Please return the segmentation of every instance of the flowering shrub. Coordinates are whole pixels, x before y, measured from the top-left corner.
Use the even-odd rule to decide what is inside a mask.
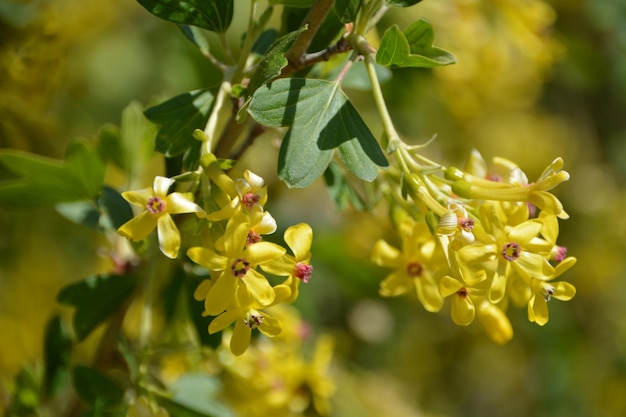
[[[145,9],[157,17],[179,25],[183,33],[222,74],[218,87],[188,92],[143,110],[146,120],[134,135],[103,128],[93,143],[73,143],[62,162],[13,151],[1,151],[0,163],[21,178],[0,187],[1,201],[24,205],[57,204],[72,219],[96,228],[108,238],[111,271],[62,288],[57,301],[75,308],[71,335],[57,316],[48,330],[50,340],[62,341],[49,348],[57,367],[46,368],[45,382],[52,384],[56,374],[68,371],[67,349],[90,336],[99,325],[106,323],[99,356],[92,366],[72,366],[73,388],[92,415],[222,416],[220,406],[247,415],[297,415],[307,410],[323,415],[330,414],[332,338],[324,334],[314,339],[291,304],[316,281],[315,254],[310,252],[315,232],[308,224],[280,225],[265,206],[271,199],[263,178],[240,164],[254,141],[266,139],[269,133],[280,138],[277,173],[289,187],[304,188],[323,178],[338,204],[352,203],[356,208],[385,205],[402,244],[398,248],[383,239],[376,242],[370,255],[373,263],[391,270],[380,282],[380,296],[391,297],[413,294],[428,312],[440,312],[449,300],[451,321],[463,327],[477,319],[491,339],[502,344],[514,337],[506,312],[510,304],[527,309],[530,322],[547,324],[549,300],[569,300],[576,294],[573,285],[558,278],[577,262],[558,243],[558,220],[569,217],[551,190],[570,178],[558,157],[531,183],[518,165],[501,157],[488,164],[477,151],[472,152],[464,168],[443,165],[422,155],[426,145],[409,145],[396,130],[382,92],[378,74],[390,68],[431,68],[455,64],[455,55],[434,45],[434,28],[423,18],[402,29],[394,24],[384,29],[378,44],[371,35],[389,9],[413,6],[420,0],[274,0],[262,12],[256,0],[249,1],[249,21],[236,57],[224,36],[234,16],[234,0],[138,0]],[[341,87],[355,65],[363,65],[383,132],[372,132]],[[155,305],[167,303],[164,326],[180,351],[171,352],[157,328]],[[165,172],[144,183],[153,150],[166,157]],[[124,191],[105,184],[106,167],[115,167],[125,173]],[[191,397],[196,387],[206,392],[222,389],[219,403],[209,405]],[[122,354],[125,380],[111,374],[111,350]],[[281,10],[286,23],[280,30],[268,29],[272,14]],[[214,51],[205,38],[208,31],[219,36],[222,51]],[[357,184],[370,183],[370,201],[363,205]],[[202,330],[191,336],[175,334],[188,326]],[[278,230],[285,230],[281,244],[267,238]],[[168,292],[181,295],[182,301],[162,295]],[[311,53],[311,45],[320,43],[325,47]],[[327,60],[335,67],[323,72]],[[197,356],[182,354],[192,348]]]

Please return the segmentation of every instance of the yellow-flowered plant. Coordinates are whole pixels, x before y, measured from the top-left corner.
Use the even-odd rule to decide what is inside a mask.
[[[257,165],[265,162],[263,153],[250,146],[270,137],[278,144],[277,177],[291,187],[306,188],[322,177],[339,207],[350,204],[365,211],[387,204],[399,243],[376,240],[369,255],[374,264],[390,270],[379,284],[382,297],[414,296],[428,313],[446,312],[459,327],[478,322],[493,341],[504,345],[514,334],[506,312],[511,305],[527,309],[528,319],[542,326],[549,322],[548,303],[553,299],[567,301],[575,296],[575,287],[561,278],[576,262],[558,242],[559,222],[569,217],[552,189],[570,178],[558,156],[533,182],[515,162],[499,157],[490,165],[474,150],[464,168],[442,165],[422,155],[423,146],[408,145],[395,128],[378,77],[391,69],[444,67],[456,63],[455,55],[436,46],[433,25],[425,18],[403,26],[391,25],[375,36],[388,9],[416,5],[420,0],[304,1],[272,1],[249,1],[248,25],[234,54],[225,34],[234,19],[234,0],[139,0],[140,4],[155,16],[177,24],[221,75],[206,88],[182,94],[130,117],[135,124],[116,131],[102,130],[95,150],[80,143],[69,149],[63,163],[0,152],[0,162],[25,179],[0,189],[0,196],[41,198],[41,189],[52,189],[50,203],[77,203],[87,217],[99,216],[93,227],[105,231],[110,243],[111,271],[64,288],[57,299],[77,309],[74,321],[76,342],[86,339],[101,323],[108,322],[99,351],[104,352],[93,367],[74,367],[72,376],[79,396],[92,407],[84,414],[145,416],[222,415],[178,394],[197,388],[209,392],[236,415],[259,416],[329,415],[336,385],[332,377],[333,337],[321,333],[316,340],[293,306],[306,289],[319,285],[314,275],[314,229],[305,222],[283,227],[271,213],[270,184],[246,166],[249,154]],[[519,12],[505,6],[502,21],[521,27],[520,43],[537,45],[540,58],[550,61],[549,48],[526,29],[535,21],[549,21],[548,9]],[[367,124],[342,88],[355,80],[369,87],[379,120]],[[146,172],[145,130],[138,127],[143,116],[159,127],[152,147],[165,156],[165,176]],[[104,184],[107,163],[118,167],[129,185],[153,176],[152,187],[120,192]],[[471,104],[500,91],[488,83],[464,92],[453,110],[470,119]],[[290,29],[292,7],[280,7],[285,25],[281,32],[266,29],[277,4],[300,7],[305,24]],[[121,386],[101,372],[121,355],[125,360],[127,383]],[[222,50],[217,59],[200,29],[217,33]],[[309,52],[320,27],[331,42],[318,52]],[[541,62],[521,82],[544,74]],[[458,73],[447,79],[453,89],[462,84]],[[504,40],[496,39],[494,51],[508,50]],[[350,72],[356,65],[365,66],[360,76]],[[120,243],[120,236],[134,242],[131,248]],[[369,131],[377,122],[383,133]],[[333,57],[346,54],[343,64]],[[153,369],[169,361],[168,369]]]

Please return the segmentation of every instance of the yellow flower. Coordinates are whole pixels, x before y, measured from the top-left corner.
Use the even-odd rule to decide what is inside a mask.
[[[301,223],[290,227],[285,231],[284,236],[285,241],[291,250],[294,256],[287,254],[273,261],[261,266],[263,270],[271,274],[281,276],[289,276],[281,285],[274,288],[278,291],[281,291],[277,297],[280,301],[290,303],[297,299],[299,292],[299,286],[301,282],[307,283],[311,277],[314,268],[310,265],[311,255],[310,250],[312,242],[312,228],[307,224]]]
[[[543,280],[532,278],[531,281],[532,295],[528,303],[528,320],[542,326],[548,322],[549,316],[547,303],[553,298],[563,301],[569,301],[575,296],[576,290],[572,284],[563,281],[557,282],[552,282],[553,279],[559,276],[574,265],[576,262],[576,258],[570,257],[565,259],[556,266],[554,275],[547,280]]]
[[[418,223],[409,218],[400,225],[399,231],[402,241],[402,251],[393,247],[383,240],[376,241],[372,253],[372,260],[376,265],[395,269],[381,283],[379,292],[383,296],[399,296],[415,289],[418,298],[427,311],[436,312],[440,310],[443,304],[443,299],[440,294],[434,277],[437,270],[446,265],[445,259],[437,249],[436,241],[431,234],[427,225],[423,222]]]
[[[493,304],[497,304],[504,298],[509,277],[514,273],[520,276],[527,282],[532,276],[546,278],[553,275],[554,269],[545,258],[544,254],[548,253],[551,249],[550,243],[538,237],[543,225],[542,221],[534,219],[528,220],[514,226],[507,225],[495,208],[486,202],[480,208],[480,224],[475,225],[474,232],[478,242],[461,248],[457,251],[457,258],[462,265],[468,266],[485,263],[495,260],[497,264],[488,298]]]
[[[230,349],[233,354],[238,356],[244,353],[247,349],[250,343],[252,329],[257,329],[264,334],[271,337],[278,335],[282,329],[282,325],[279,320],[267,314],[260,311],[261,306],[251,295],[247,287],[242,285],[238,287],[234,305],[218,316],[211,322],[208,329],[210,334],[221,331],[230,325],[235,322],[233,333],[230,342]]]
[[[443,276],[439,283],[439,289],[441,296],[446,297],[451,296],[451,317],[454,323],[460,326],[467,326],[474,320],[475,314],[475,308],[470,291],[471,289],[459,280],[450,276]]]
[[[119,228],[118,233],[127,238],[136,241],[146,238],[156,226],[160,248],[163,254],[170,258],[176,258],[180,249],[181,241],[180,234],[170,214],[193,213],[202,218],[205,214],[203,209],[193,202],[191,194],[176,192],[167,195],[169,188],[175,183],[173,179],[157,176],[154,180],[153,187],[140,190],[123,192],[122,195],[128,202],[145,210]]]
[[[255,267],[279,258],[287,251],[280,246],[269,242],[259,242],[252,245],[245,245],[250,228],[248,216],[240,212],[227,223],[224,239],[224,255],[221,255],[210,249],[202,247],[193,247],[188,250],[187,255],[195,262],[217,275],[207,293],[205,300],[205,308],[208,314],[217,315],[223,312],[231,303],[240,284],[246,286],[256,301],[263,306],[268,306],[275,300],[275,292],[267,280]]]

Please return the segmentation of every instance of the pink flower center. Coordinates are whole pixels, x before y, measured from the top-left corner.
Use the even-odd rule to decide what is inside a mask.
[[[166,209],[166,205],[165,201],[158,197],[153,197],[148,200],[148,201],[146,205],[147,210],[151,213],[154,214],[158,214],[164,212]]]
[[[556,262],[560,262],[564,260],[566,258],[567,254],[567,248],[563,246],[555,246],[552,251],[552,259],[556,261]]]
[[[458,221],[459,226],[465,231],[469,232],[473,230],[475,222],[472,218],[459,218]]]
[[[261,235],[257,233],[252,230],[251,229],[248,233],[246,240],[246,245],[253,245],[251,244],[257,243],[262,240],[262,239]]]
[[[242,278],[247,273],[250,268],[250,266],[249,262],[244,259],[240,258],[238,258],[232,263],[231,268],[232,275],[238,278]]]
[[[256,204],[260,201],[260,196],[256,194],[249,192],[242,196],[242,204],[248,209],[250,209]]]
[[[420,263],[416,262],[412,262],[408,264],[406,268],[408,276],[413,277],[413,278],[421,276],[423,272],[423,268]]]
[[[297,262],[295,268],[294,275],[305,283],[307,283],[311,277],[312,275],[313,268],[311,265],[305,264],[301,262]]]
[[[505,245],[501,253],[504,258],[509,261],[513,261],[517,259],[520,255],[522,251],[520,246],[517,243],[511,242]]]

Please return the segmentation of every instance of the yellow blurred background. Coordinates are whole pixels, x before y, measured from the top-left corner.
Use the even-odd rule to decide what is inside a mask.
[[[516,161],[532,181],[558,155],[573,178],[556,191],[571,219],[561,223],[560,241],[579,262],[565,277],[578,288],[571,303],[550,303],[550,321],[544,328],[528,322],[524,310],[509,311],[516,335],[506,346],[494,345],[477,327],[457,328],[445,314],[431,315],[410,299],[379,299],[375,292],[384,272],[369,265],[368,252],[376,238],[389,232],[367,215],[336,213],[319,184],[312,192],[288,192],[271,178],[273,166],[259,166],[277,197],[274,214],[278,221],[308,221],[316,231],[313,255],[316,283],[298,304],[307,320],[337,336],[337,358],[345,370],[338,377],[335,416],[626,416],[626,221],[619,215],[626,206],[626,5],[619,0],[427,0],[408,9],[393,10],[382,24],[396,23],[402,28],[425,15],[434,26],[435,44],[456,54],[458,64],[434,70],[399,70],[383,88],[399,131],[408,140],[420,144],[436,134],[438,139],[424,151],[429,157],[458,166],[474,147],[488,159],[496,155]],[[121,111],[134,99],[146,105],[182,92],[218,84],[215,73],[174,25],[154,18],[133,0],[88,1],[70,0],[29,1],[0,0],[0,146],[60,158],[68,142],[77,137],[92,137],[103,123],[119,123]],[[35,365],[41,360],[43,327],[52,313],[60,310],[54,297],[61,286],[107,267],[96,251],[103,243],[96,233],[66,221],[50,207],[23,212],[0,207],[0,380],[9,381],[23,364]],[[375,127],[374,111],[367,93],[347,90],[359,110]],[[236,21],[230,33],[235,40],[240,33],[242,0],[236,0]]]

